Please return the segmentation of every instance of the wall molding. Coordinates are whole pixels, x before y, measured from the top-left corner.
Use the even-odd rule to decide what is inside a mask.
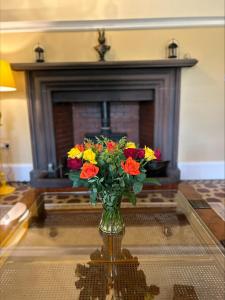
[[[152,29],[175,28],[204,27],[217,27],[224,26],[225,22],[224,17],[220,16],[213,17],[184,17],[162,18],[155,18],[133,19],[119,19],[97,20],[80,20],[76,21],[72,20],[60,21],[16,21],[0,22],[1,33],[14,32],[32,32],[75,31],[94,31],[100,28],[103,28],[107,30],[123,30]]]
[[[179,162],[178,165],[181,171],[181,180],[195,180],[224,179],[225,177],[225,169],[224,171],[225,161],[211,161],[209,162]],[[33,168],[33,164],[3,164],[2,167],[7,177],[7,181],[30,181],[29,173]]]
[[[223,161],[207,161],[209,162],[203,161],[205,162],[180,162],[179,161],[178,166],[181,171],[181,180],[197,180],[218,179],[225,179],[225,171],[224,166],[225,168],[225,162]]]

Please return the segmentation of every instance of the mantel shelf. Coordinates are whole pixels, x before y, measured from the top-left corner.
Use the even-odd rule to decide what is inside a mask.
[[[153,60],[131,61],[115,61],[93,62],[66,62],[44,63],[13,63],[12,66],[13,70],[18,71],[25,71],[46,70],[54,70],[85,69],[114,69],[121,68],[119,69],[134,68],[173,68],[192,67],[198,63],[198,59],[162,59],[160,60]]]

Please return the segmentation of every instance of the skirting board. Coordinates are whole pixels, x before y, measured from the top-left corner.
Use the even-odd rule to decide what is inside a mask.
[[[181,172],[181,180],[192,180],[221,179],[225,179],[225,161],[212,161],[210,162],[179,162],[178,165]],[[30,177],[29,173],[33,168],[32,164],[3,164],[0,168],[2,168],[6,175],[8,181],[30,181]]]
[[[30,172],[33,168],[33,166],[34,165],[26,163],[28,164],[4,164],[0,165],[0,169],[4,169],[3,170],[6,176],[7,181],[30,181]]]
[[[179,161],[178,166],[181,171],[181,180],[197,180],[218,179],[225,179],[225,162],[223,161],[209,161],[207,162],[180,162]]]

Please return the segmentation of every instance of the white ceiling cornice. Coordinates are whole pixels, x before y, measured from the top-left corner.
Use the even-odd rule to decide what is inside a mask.
[[[2,33],[15,32],[42,32],[65,31],[88,31],[95,30],[101,28],[108,30],[128,30],[135,29],[133,30],[142,29],[179,28],[200,27],[219,27],[224,26],[225,22],[223,17],[182,17],[178,18],[159,18],[137,19],[123,19],[101,20],[70,21],[27,21],[5,22],[0,22],[0,28]]]

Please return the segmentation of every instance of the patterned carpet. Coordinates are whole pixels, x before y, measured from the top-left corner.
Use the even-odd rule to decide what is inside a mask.
[[[208,202],[208,203],[224,221],[225,219],[225,180],[196,180],[194,181],[188,181],[189,184],[193,186],[198,193],[201,194],[202,198]]]
[[[187,181],[190,185],[194,187],[197,192],[201,195],[216,212],[221,218],[225,220],[225,180],[197,180],[193,181]],[[0,196],[0,210],[5,206],[9,206],[13,205],[18,202],[21,198],[24,192],[30,189],[29,183],[11,183],[17,188],[13,194],[6,196]],[[52,195],[46,195],[45,201],[47,205],[56,204],[66,204],[86,203],[89,201],[89,197],[86,195],[76,196],[78,197],[63,195],[58,196]],[[147,203],[148,202],[155,203],[164,202],[170,202],[170,203],[174,201],[173,196],[175,195],[171,192],[166,191],[162,192],[153,192],[149,198],[145,193],[139,195],[138,201]]]

